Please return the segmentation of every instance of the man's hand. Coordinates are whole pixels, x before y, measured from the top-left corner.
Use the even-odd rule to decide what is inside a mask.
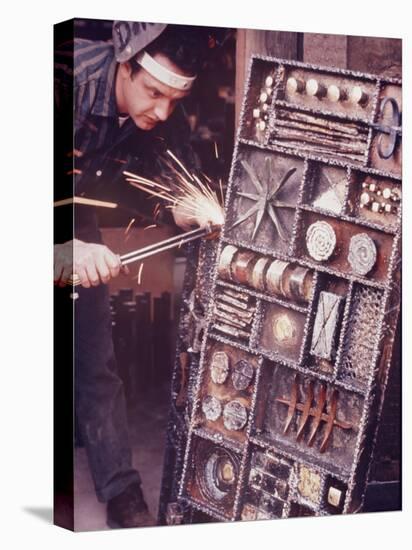
[[[202,204],[202,200],[198,198],[198,202],[194,204],[188,199],[186,202],[184,198],[177,202],[172,209],[172,213],[176,224],[184,230],[187,231],[196,226],[203,228],[210,224],[212,220],[209,219],[210,215],[210,209],[207,208],[208,204],[205,198],[205,205]]]
[[[178,226],[185,231],[191,230],[192,225],[196,225],[195,216],[190,214],[182,204],[176,204],[172,209],[173,218],[177,226]]]
[[[91,243],[86,243],[79,240],[75,239],[62,244],[58,244],[54,246],[54,282],[60,286],[65,286],[72,275],[75,274],[79,277],[81,285],[86,288],[108,282],[112,277],[116,277],[120,273],[121,265],[119,257],[104,245]]]

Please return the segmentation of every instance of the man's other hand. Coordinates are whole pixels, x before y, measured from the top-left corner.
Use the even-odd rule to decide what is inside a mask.
[[[119,274],[121,267],[119,256],[113,253],[109,248],[104,245],[91,243],[86,243],[77,239],[61,244],[54,245],[54,282],[60,286],[65,286],[72,275],[76,274],[79,278],[81,285],[86,288],[108,282],[112,277],[116,277]]]
[[[194,227],[198,226],[202,228],[207,226],[209,222],[207,218],[207,214],[203,216],[201,212],[199,212],[198,204],[193,204],[189,199],[186,201],[183,199],[181,199],[178,204],[177,202],[172,209],[172,213],[174,218],[175,223],[181,228],[186,231],[190,230]]]
[[[222,226],[224,219],[223,209],[217,203],[215,204],[206,197],[198,197],[195,202],[189,199],[182,198],[176,203],[172,209],[172,211],[175,223],[184,230],[187,231],[194,227],[204,228],[208,226]]]

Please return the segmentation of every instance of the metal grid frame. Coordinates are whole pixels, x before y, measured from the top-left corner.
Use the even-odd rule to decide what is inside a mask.
[[[243,504],[248,485],[252,450],[276,455],[292,462],[294,473],[300,464],[316,472],[320,479],[320,495],[318,503],[309,503],[299,496],[297,476],[291,476],[289,483],[289,495],[281,517],[288,517],[293,506],[309,507],[311,515],[326,515],[333,513],[325,502],[329,479],[334,478],[346,486],[345,500],[338,513],[349,513],[361,510],[388,378],[392,350],[400,304],[399,291],[399,274],[401,226],[401,207],[397,213],[397,223],[385,226],[360,217],[349,215],[348,200],[353,173],[389,178],[395,184],[401,184],[401,175],[370,167],[373,134],[378,114],[379,96],[384,85],[391,84],[402,86],[399,79],[382,79],[376,76],[347,70],[329,68],[262,56],[253,56],[250,62],[226,197],[225,211],[229,210],[233,202],[238,159],[242,150],[259,150],[303,160],[304,168],[296,205],[291,239],[287,254],[228,235],[228,228],[224,226],[218,243],[202,243],[203,259],[197,266],[196,279],[208,275],[210,279],[206,291],[199,298],[204,305],[206,325],[200,353],[191,358],[196,371],[192,395],[183,414],[179,414],[172,403],[171,419],[180,416],[182,437],[172,437],[169,424],[169,439],[177,449],[179,457],[172,472],[165,472],[165,478],[172,476],[175,481],[173,491],[161,495],[161,521],[170,523],[166,510],[168,502],[178,502],[183,510],[182,522],[191,523],[194,509],[217,521],[235,521],[241,519]],[[260,433],[255,427],[255,413],[262,370],[272,362],[287,367],[291,372],[328,384],[332,387],[358,396],[364,402],[351,463],[347,470],[339,472],[316,460],[285,448]],[[208,348],[214,341],[250,353],[258,358],[253,391],[243,443],[201,427],[199,420],[201,407],[200,396],[207,368],[206,355]],[[387,235],[393,241],[385,280],[378,281],[323,265],[297,254],[297,242],[302,237],[301,224],[304,213],[346,222],[366,231],[371,230]],[[353,162],[310,153],[303,153],[299,149],[271,144],[270,139],[276,124],[276,113],[279,106],[351,122],[360,122],[368,128],[367,146],[362,162]],[[314,277],[311,295],[306,307],[220,278],[216,261],[227,244],[275,259],[286,261],[313,270]],[[278,98],[286,70],[295,68],[320,74],[336,75],[374,84],[371,113],[366,119],[325,110],[303,107]],[[187,487],[196,466],[193,462],[194,441],[200,438],[238,453],[240,466],[235,496],[230,510],[224,509],[212,502],[199,501],[188,493]],[[332,373],[315,372],[308,363],[310,336],[319,295],[325,276],[346,281],[348,291]],[[355,292],[360,288],[382,293],[369,372],[360,385],[340,376]],[[293,361],[261,349],[258,344],[258,335],[264,319],[263,310],[266,303],[286,307],[307,316],[298,360]],[[249,343],[243,343],[214,331],[214,298],[221,288],[228,288],[253,297],[256,302],[256,311]],[[344,200],[339,214],[304,203],[311,166],[333,166],[343,168],[346,173]],[[245,123],[246,113],[253,109],[252,76],[257,66],[267,68],[267,74],[276,75],[269,112],[269,122],[262,139],[251,139]],[[193,287],[193,280],[185,283],[186,297]],[[187,314],[184,305],[181,312],[182,318]],[[174,384],[176,380],[177,365],[174,372]],[[172,422],[175,433],[177,422]],[[180,341],[178,351],[183,347]]]

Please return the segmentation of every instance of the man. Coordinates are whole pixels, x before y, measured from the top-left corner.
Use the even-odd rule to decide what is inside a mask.
[[[155,167],[158,155],[158,148],[176,136],[182,118],[177,108],[180,101],[188,95],[202,64],[207,46],[207,37],[201,29],[159,24],[147,24],[121,21],[113,24],[113,43],[75,40],[73,67],[67,61],[68,51],[64,45],[56,52],[55,74],[57,79],[57,120],[64,107],[65,92],[70,98],[72,79],[74,86],[74,132],[73,169],[68,171],[69,183],[75,173],[75,195],[103,196],[114,180],[118,186],[122,171],[130,166],[149,171]],[[65,286],[73,272],[78,276],[82,287],[75,305],[75,409],[78,428],[87,453],[98,500],[107,503],[107,522],[110,527],[132,527],[154,524],[143,495],[139,473],[133,468],[131,450],[128,438],[125,399],[122,383],[117,373],[112,340],[108,289],[106,283],[123,269],[118,256],[102,244],[96,214],[89,206],[75,206],[75,239],[55,244],[55,284]],[[175,222],[183,228],[195,221],[176,209],[173,213]],[[188,140],[180,140],[185,148]]]

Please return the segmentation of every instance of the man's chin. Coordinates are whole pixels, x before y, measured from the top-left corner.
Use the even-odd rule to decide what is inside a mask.
[[[154,128],[157,124],[157,122],[155,121],[150,120],[146,118],[135,118],[134,121],[137,127],[143,130],[150,130]]]

